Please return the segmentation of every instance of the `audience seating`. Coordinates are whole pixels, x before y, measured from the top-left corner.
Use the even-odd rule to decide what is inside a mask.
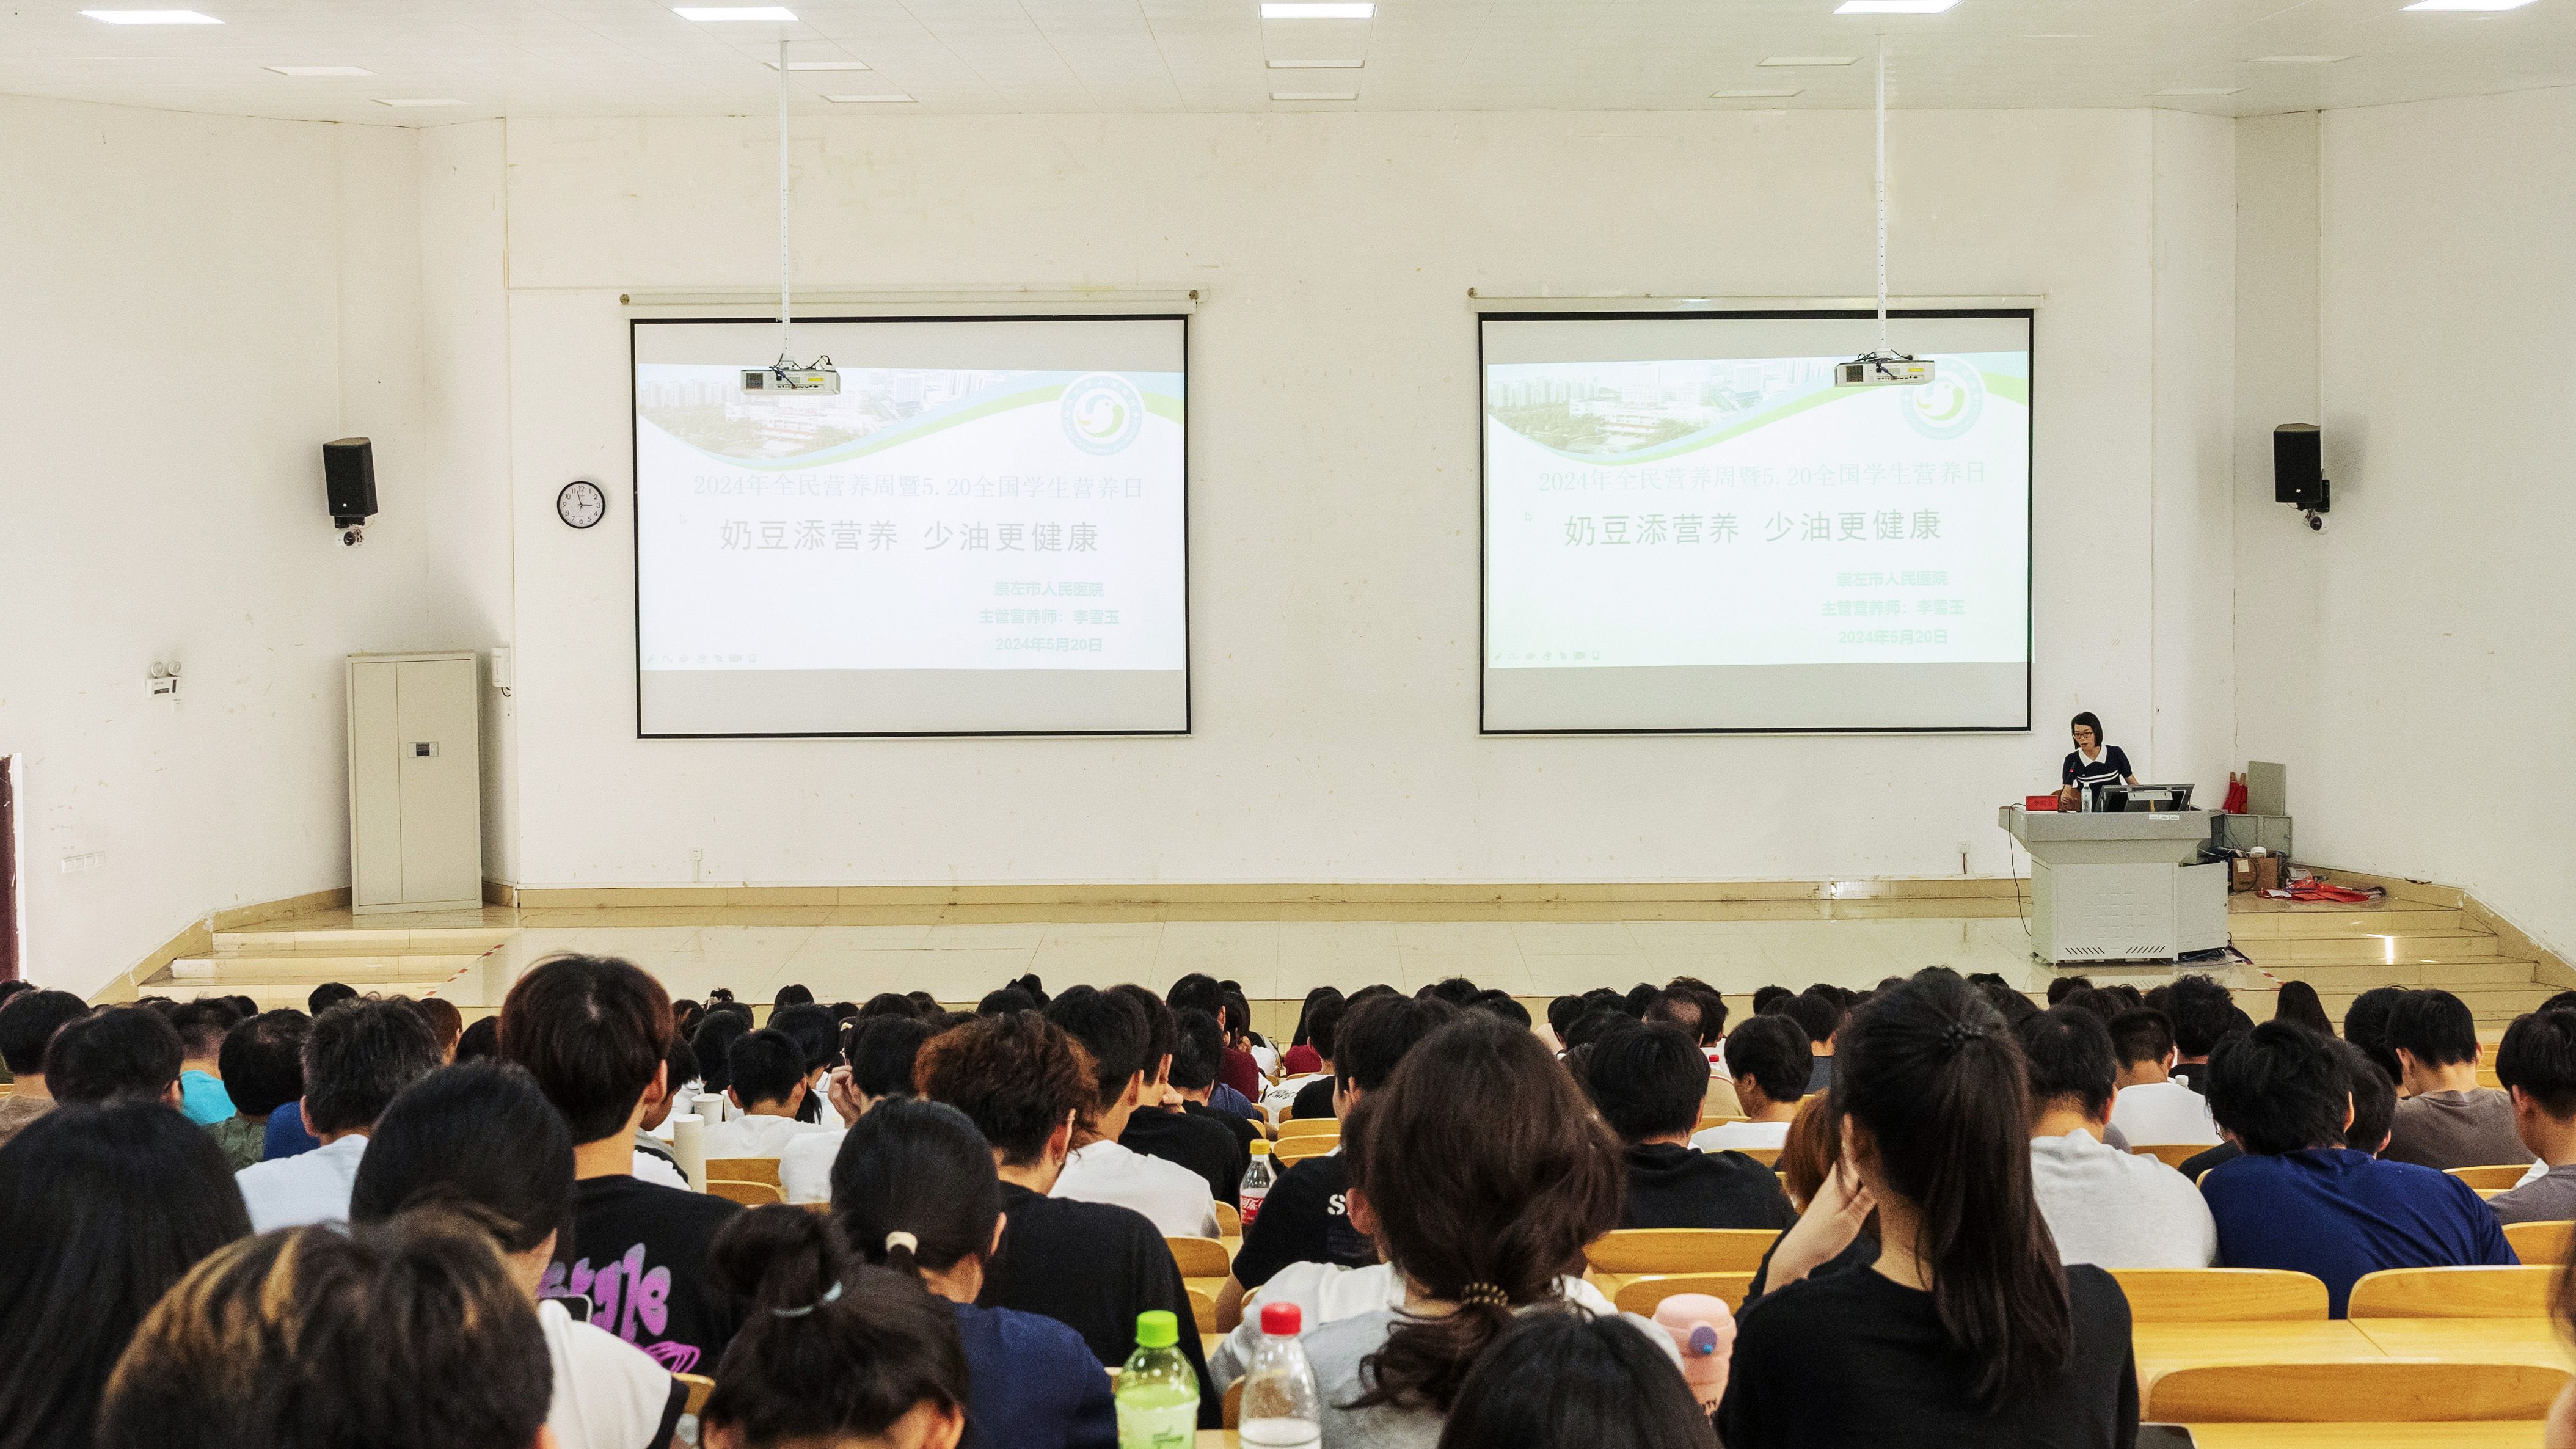
[[[2353,1286],[2348,1308],[2350,1318],[2522,1318],[2546,1316],[2556,1265],[2511,1267],[2485,1266],[2420,1268],[2385,1270],[2364,1275]]]
[[[1704,1130],[1721,1125],[1744,1123],[1750,1119],[1740,1115],[1706,1114],[1699,1119],[1696,1130]]]
[[[1204,1289],[1192,1286],[1186,1288],[1197,1330],[1203,1335],[1218,1333],[1218,1311],[1214,1296]]]
[[[1740,1308],[1754,1276],[1751,1272],[1724,1273],[1655,1274],[1632,1278],[1618,1289],[1613,1301],[1621,1311],[1651,1317],[1663,1298],[1685,1294],[1702,1294],[1723,1299],[1731,1310]]]
[[[710,1158],[705,1161],[706,1175],[711,1182],[720,1179],[729,1181],[762,1183],[773,1186],[782,1186],[779,1170],[779,1159],[774,1157],[739,1157],[735,1158]]]
[[[1313,1157],[1329,1154],[1338,1144],[1337,1137],[1304,1136],[1300,1137],[1284,1137],[1274,1149],[1273,1158],[1280,1163],[1293,1163]]]
[[[2110,1272],[2127,1297],[2133,1322],[2197,1322],[2321,1320],[2328,1318],[2329,1294],[2323,1281],[2309,1274],[2282,1270],[2213,1268],[2209,1269],[2115,1269]]]
[[[2510,1189],[2518,1183],[2530,1168],[2530,1163],[2451,1168],[2447,1170],[2448,1174],[2460,1179],[2472,1188],[2487,1189]]]
[[[2510,1224],[2503,1226],[2504,1234],[2522,1264],[2531,1265],[2559,1263],[2567,1260],[2572,1242],[2576,1242],[2576,1221],[2561,1220]]]
[[[1338,1137],[1340,1129],[1339,1118],[1292,1118],[1280,1124],[1279,1135],[1282,1139],[1313,1136]]]
[[[1217,1202],[1212,1205],[1218,1222],[1220,1238],[1240,1239],[1243,1229],[1240,1213],[1235,1206],[1222,1202]]]
[[[673,1376],[687,1388],[684,1413],[694,1416],[701,1412],[716,1384],[711,1377],[687,1373],[680,1373]]]
[[[1224,1278],[1231,1273],[1231,1256],[1219,1241],[1207,1238],[1166,1236],[1165,1240],[1184,1278]]]
[[[1241,1401],[1246,1380],[1239,1378],[1224,1391],[1221,1421],[1223,1429],[1227,1431],[1226,1442],[1231,1444],[1236,1440],[1233,1431],[1239,1431],[1241,1424]]]
[[[751,1207],[782,1203],[784,1199],[783,1190],[778,1186],[766,1183],[711,1178],[705,1187],[708,1193]]]
[[[1725,1150],[1737,1152],[1766,1167],[1775,1167],[1781,1149],[1774,1148],[1740,1147]]]
[[[2156,1144],[2133,1144],[2129,1149],[2132,1155],[2152,1156],[2171,1167],[2179,1168],[2191,1158],[2211,1150],[2211,1144],[2184,1144],[2160,1143]]]
[[[2177,1369],[2159,1378],[2141,1417],[2151,1422],[2308,1423],[2412,1421],[2525,1421],[2542,1419],[2571,1376],[2566,1369],[2514,1364],[2386,1362],[2240,1364]]]
[[[1609,1232],[1591,1244],[1586,1254],[1590,1268],[1597,1273],[1618,1275],[1753,1272],[1779,1235],[1776,1230],[1631,1229]]]

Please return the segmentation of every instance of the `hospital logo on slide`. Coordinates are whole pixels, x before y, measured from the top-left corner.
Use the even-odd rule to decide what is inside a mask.
[[[1141,396],[1133,384],[1116,374],[1092,373],[1077,378],[1066,385],[1062,393],[1061,416],[1065,433],[1076,447],[1095,456],[1120,452],[1134,441],[1141,429],[1144,412]]]
[[[1982,377],[1974,363],[1962,357],[1942,356],[1936,358],[1935,380],[1925,386],[1889,389],[1896,394],[1906,420],[1917,432],[1931,438],[1945,440],[1961,437],[1974,427],[1980,417],[1986,396]]]

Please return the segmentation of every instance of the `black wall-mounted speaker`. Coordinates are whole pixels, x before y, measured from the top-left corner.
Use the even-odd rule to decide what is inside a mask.
[[[370,439],[354,436],[323,444],[327,502],[336,527],[348,528],[364,524],[378,509]]]
[[[2273,436],[2276,502],[2311,508],[2322,495],[2324,482],[2321,464],[2321,430],[2315,424],[2284,424],[2276,427]]]

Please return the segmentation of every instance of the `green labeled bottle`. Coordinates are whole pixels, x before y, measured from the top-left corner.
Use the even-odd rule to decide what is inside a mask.
[[[1177,1345],[1179,1328],[1175,1313],[1157,1310],[1138,1315],[1137,1348],[1124,1365],[1115,1392],[1119,1449],[1193,1449],[1201,1392],[1197,1376]]]

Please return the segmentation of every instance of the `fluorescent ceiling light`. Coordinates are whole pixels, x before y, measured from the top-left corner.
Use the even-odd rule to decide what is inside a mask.
[[[367,69],[350,66],[268,66],[263,69],[286,76],[299,77],[355,76],[374,74]]]
[[[1790,98],[1802,93],[1796,89],[1770,89],[1768,90],[1723,90],[1710,93],[1710,98],[1717,99]]]
[[[2163,97],[2218,97],[2239,93],[2244,87],[2176,87],[2161,90],[2153,94]]]
[[[1314,0],[1267,0],[1260,6],[1263,20],[1326,19],[1372,19],[1374,12],[1374,3],[1318,3]]]
[[[1772,56],[1759,61],[1758,65],[1764,67],[1839,67],[1853,65],[1858,57],[1846,56]]]
[[[224,22],[198,12],[185,10],[86,10],[79,13],[89,18],[114,25],[216,25]]]
[[[872,69],[866,63],[854,60],[827,60],[823,61],[791,61],[787,69],[792,72],[828,71],[866,71]],[[777,61],[764,59],[763,63],[767,68],[777,69]]]
[[[2411,11],[2496,12],[2513,10],[2528,4],[2533,0],[2418,0],[2401,8]]]
[[[1357,71],[1364,68],[1364,62],[1339,60],[1294,60],[1286,61],[1273,60],[1266,62],[1267,68],[1277,70],[1310,70]]]
[[[2348,55],[2273,55],[2255,58],[2257,63],[2319,65],[2335,63],[2352,58]]]
[[[461,100],[450,98],[377,98],[376,103],[395,108],[417,108],[455,106],[464,104]]]
[[[1954,7],[1959,0],[1846,0],[1832,13],[1839,14],[1935,14],[1944,12]]]
[[[915,98],[903,93],[872,93],[868,94],[833,94],[824,96],[827,101],[838,104],[888,103],[913,103]]]
[[[1279,102],[1355,102],[1358,98],[1356,92],[1283,92],[1273,91],[1270,99]]]
[[[683,18],[695,22],[761,21],[794,22],[797,17],[786,8],[777,6],[702,7],[674,6],[673,11]]]

